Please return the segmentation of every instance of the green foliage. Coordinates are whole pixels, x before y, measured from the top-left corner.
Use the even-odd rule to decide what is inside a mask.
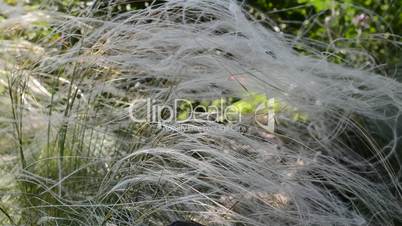
[[[382,0],[357,0],[353,1],[349,0],[340,1],[330,0],[287,0],[281,1],[275,0],[271,1],[265,0],[251,0],[246,2],[262,11],[255,13],[258,18],[261,15],[265,14],[277,22],[276,27],[285,33],[292,34],[298,38],[312,39],[325,43],[330,43],[330,45],[323,45],[317,42],[314,46],[315,48],[319,47],[322,52],[327,52],[328,59],[337,63],[341,63],[356,67],[365,66],[369,66],[374,67],[381,64],[387,64],[390,68],[401,63],[402,59],[402,51],[395,43],[401,41],[402,25],[402,1]],[[377,72],[388,74],[383,68],[376,68]],[[307,48],[295,46],[296,49],[302,52]]]
[[[331,8],[331,5],[335,2],[331,0],[299,0],[296,2],[301,3],[307,3],[313,5],[317,11],[321,11],[326,10]]]

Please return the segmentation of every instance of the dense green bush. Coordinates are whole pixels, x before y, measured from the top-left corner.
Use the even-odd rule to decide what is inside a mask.
[[[327,53],[328,57],[333,61],[350,65],[356,67],[361,66],[372,67],[376,67],[375,70],[393,77],[397,67],[401,67],[402,53],[400,46],[394,44],[401,41],[402,27],[402,2],[393,0],[347,0],[343,1],[329,0],[275,0],[271,1],[267,0],[246,1],[261,11],[254,13],[259,17],[265,15],[271,18],[278,30],[295,35],[296,38],[302,38],[315,40],[321,42],[313,44]],[[330,43],[329,47],[326,43]]]

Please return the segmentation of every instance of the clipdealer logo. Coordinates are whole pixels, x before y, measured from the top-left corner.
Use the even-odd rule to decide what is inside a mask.
[[[133,122],[140,123],[147,123],[156,124],[159,126],[170,125],[174,124],[184,126],[186,122],[209,121],[221,122],[224,121],[231,125],[237,125],[241,124],[243,119],[250,119],[250,115],[256,124],[267,131],[273,133],[275,128],[275,113],[273,109],[275,98],[270,99],[265,103],[258,104],[252,114],[242,112],[239,108],[234,105],[224,106],[224,101],[220,101],[220,106],[212,105],[207,106],[199,104],[195,106],[193,101],[185,99],[175,99],[171,105],[163,104],[160,103],[156,100],[149,98],[145,99],[136,99],[129,105],[128,112],[130,118]],[[183,117],[183,112],[186,112],[185,117]],[[187,130],[191,127],[186,126]],[[219,128],[225,128],[223,125]],[[184,105],[186,109],[182,109]]]

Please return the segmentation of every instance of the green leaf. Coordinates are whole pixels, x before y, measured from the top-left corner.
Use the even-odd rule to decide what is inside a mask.
[[[304,3],[309,4],[315,7],[316,11],[322,11],[328,9],[330,9],[332,5],[336,3],[335,1],[331,0],[298,0],[298,3]]]

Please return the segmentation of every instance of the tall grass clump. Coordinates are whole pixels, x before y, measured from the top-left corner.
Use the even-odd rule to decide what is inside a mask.
[[[402,97],[402,83],[369,70],[356,69],[328,62],[323,55],[306,46],[302,40],[274,32],[257,22],[234,0],[170,0],[160,4],[152,4],[144,9],[115,14],[111,9],[114,3],[105,4],[96,2],[87,9],[75,16],[52,12],[46,21],[53,30],[51,36],[58,37],[48,53],[29,65],[6,76],[7,80],[9,114],[5,117],[13,129],[6,134],[12,134],[19,161],[15,176],[16,204],[19,210],[12,214],[2,209],[9,223],[33,225],[165,225],[175,220],[192,220],[208,225],[392,225],[402,221],[401,188],[395,156],[400,148]],[[213,120],[202,116],[186,121],[134,122],[132,117],[146,114],[146,107],[133,102],[148,98],[172,107],[176,99],[187,99],[194,103],[214,102],[221,99],[237,106],[250,96],[276,99],[275,131],[268,131],[249,117],[237,123],[226,120]],[[303,55],[293,48],[297,44],[307,47]],[[166,120],[168,113],[161,111]]]

